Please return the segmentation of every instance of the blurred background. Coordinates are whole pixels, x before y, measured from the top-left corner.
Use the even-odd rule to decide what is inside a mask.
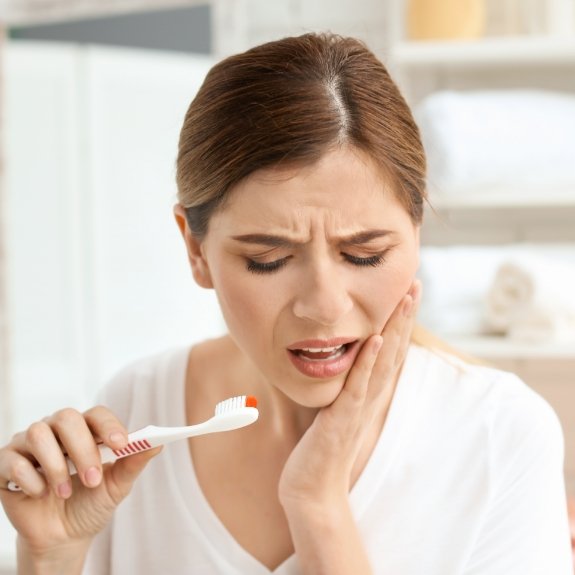
[[[174,166],[178,134],[185,110],[210,66],[221,58],[267,40],[313,30],[328,30],[361,38],[386,63],[413,109],[428,153],[430,206],[425,217],[420,275],[425,287],[420,322],[460,350],[518,374],[552,404],[561,419],[566,439],[566,475],[568,491],[575,496],[575,0],[33,0],[0,0],[0,127],[1,143],[0,232],[0,442],[5,442],[14,431],[63,406],[88,407],[100,386],[121,366],[141,356],[175,345],[187,345],[225,331],[213,293],[194,286],[172,213],[175,197]],[[13,570],[13,533],[0,513],[0,574]]]

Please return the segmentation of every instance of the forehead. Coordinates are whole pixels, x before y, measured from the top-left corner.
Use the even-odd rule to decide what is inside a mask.
[[[215,219],[240,224],[249,222],[264,227],[270,224],[279,225],[289,228],[297,228],[307,223],[310,218],[322,218],[334,225],[344,225],[351,228],[354,221],[361,227],[402,212],[407,216],[403,207],[397,199],[389,179],[368,155],[356,149],[343,148],[329,152],[313,164],[301,167],[288,167],[280,169],[268,169],[255,172],[238,184],[231,192],[227,200]]]

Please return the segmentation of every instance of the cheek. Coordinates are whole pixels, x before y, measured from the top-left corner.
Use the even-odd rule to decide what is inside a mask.
[[[215,289],[225,321],[231,334],[239,345],[241,340],[249,346],[249,342],[254,342],[265,333],[276,317],[278,304],[276,300],[278,295],[278,290],[271,290],[267,287],[270,282],[261,281],[261,278],[243,273],[232,273],[227,269],[213,275]]]
[[[373,306],[371,315],[374,321],[374,329],[381,330],[387,322],[404,296],[409,290],[414,280],[418,265],[416,255],[410,257],[402,258],[402,261],[382,268],[377,282],[372,282],[370,293],[370,300]]]
[[[229,328],[234,331],[239,326],[246,325],[254,315],[255,310],[253,309],[256,301],[251,294],[251,290],[249,289],[235,278],[230,276],[223,275],[214,277],[214,286],[224,317]]]

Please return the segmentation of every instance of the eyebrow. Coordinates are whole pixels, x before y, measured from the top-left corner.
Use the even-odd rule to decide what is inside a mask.
[[[293,239],[285,236],[265,234],[246,234],[242,235],[232,236],[232,239],[244,243],[250,244],[265,245],[271,247],[290,247],[296,245],[305,243],[305,242]],[[361,245],[369,242],[373,240],[393,234],[390,230],[374,229],[355,233],[350,235],[339,238],[338,244],[344,246]]]

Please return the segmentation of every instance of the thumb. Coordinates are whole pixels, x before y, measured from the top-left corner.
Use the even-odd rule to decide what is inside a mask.
[[[161,452],[162,446],[118,460],[108,470],[106,481],[109,493],[117,504],[129,494],[133,483],[146,466],[148,462]]]

